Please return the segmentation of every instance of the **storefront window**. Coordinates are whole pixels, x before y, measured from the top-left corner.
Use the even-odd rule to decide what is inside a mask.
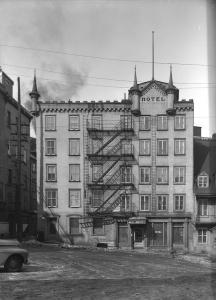
[[[166,246],[167,244],[167,223],[153,223],[151,224],[150,237],[150,246]]]

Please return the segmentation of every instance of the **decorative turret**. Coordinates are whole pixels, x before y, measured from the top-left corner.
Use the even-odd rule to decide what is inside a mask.
[[[166,90],[168,101],[168,107],[167,111],[166,111],[168,115],[173,115],[175,114],[174,105],[175,94],[176,90],[173,84],[172,73],[172,66],[170,66],[170,73],[169,84]]]
[[[36,71],[34,71],[34,78],[32,92],[30,93],[29,94],[31,98],[32,102],[32,108],[31,113],[34,115],[38,114],[37,113],[37,103],[40,96],[40,95],[37,90],[36,75]]]
[[[131,113],[136,116],[139,116],[140,114],[140,100],[141,92],[138,87],[137,81],[136,70],[136,66],[135,69],[134,79],[134,83],[133,87],[129,90],[129,95],[131,96],[132,102],[132,108]]]

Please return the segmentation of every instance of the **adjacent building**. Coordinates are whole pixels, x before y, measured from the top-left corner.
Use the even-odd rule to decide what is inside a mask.
[[[31,166],[30,161],[30,124],[32,117],[30,113],[25,108],[21,106],[21,172],[19,175],[17,170],[18,158],[17,154],[18,140],[18,102],[13,97],[13,81],[0,69],[0,235],[6,237],[15,238],[17,233],[17,214],[16,205],[17,193],[16,189],[18,176],[20,176],[21,185],[20,186],[21,215],[23,232],[26,234],[30,233],[29,230],[32,220],[30,197],[31,178],[30,173]]]
[[[204,138],[200,136],[194,137],[194,195],[195,199],[194,206],[195,217],[194,220],[194,252],[205,252],[211,254],[216,254],[216,176],[216,136],[215,134],[210,138]]]
[[[90,102],[40,101],[35,78],[32,91],[30,95],[32,100],[32,113],[36,118],[37,152],[38,216],[38,230],[42,233],[45,240],[69,241],[73,244],[90,244],[101,243],[122,248],[139,248],[146,249],[151,248],[174,249],[178,251],[187,252],[193,248],[193,227],[192,220],[194,209],[193,186],[193,130],[194,108],[193,100],[179,100],[179,91],[173,84],[171,68],[169,82],[162,82],[154,79],[138,84],[135,69],[134,84],[123,101]]]

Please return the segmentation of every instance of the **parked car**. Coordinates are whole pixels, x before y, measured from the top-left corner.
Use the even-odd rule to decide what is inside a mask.
[[[21,244],[19,241],[15,240],[10,240],[0,239],[0,265],[5,267],[3,268],[8,272],[16,272],[20,271],[23,265],[28,263],[28,256],[29,254],[27,250],[23,249]]]

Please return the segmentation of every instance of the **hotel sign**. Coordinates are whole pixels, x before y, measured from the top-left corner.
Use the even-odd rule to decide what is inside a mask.
[[[150,101],[157,102],[155,101],[160,102],[165,101],[165,97],[142,97],[141,100],[143,102],[148,102]]]

